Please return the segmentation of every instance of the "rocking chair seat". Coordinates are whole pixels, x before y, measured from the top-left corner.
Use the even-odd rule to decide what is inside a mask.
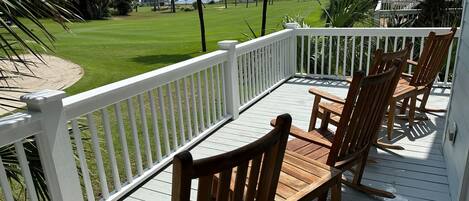
[[[330,149],[326,147],[300,139],[297,138],[292,140],[288,141],[286,150],[289,151],[294,152],[298,154],[325,164],[326,164]]]

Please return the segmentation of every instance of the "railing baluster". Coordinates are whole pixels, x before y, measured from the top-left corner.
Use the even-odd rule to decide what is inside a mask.
[[[97,129],[96,127],[94,118],[92,113],[88,113],[87,116],[88,125],[91,133],[92,146],[98,171],[99,182],[101,187],[101,193],[104,199],[110,198],[109,197],[109,192],[104,166],[103,159],[101,153],[99,142],[99,139],[97,135]]]
[[[227,102],[226,98],[227,100],[226,91],[226,82],[224,74],[225,76],[225,65],[223,62],[221,65],[221,70],[222,74],[221,79],[222,77],[222,87],[223,91],[222,89],[223,103],[224,103],[223,106],[223,116],[226,116],[227,114]]]
[[[336,57],[336,63],[335,74],[337,77],[339,73],[338,68],[339,70],[339,62],[340,46],[340,40],[341,36],[337,36],[337,42]]]
[[[225,115],[222,114],[222,106],[221,87],[221,83],[220,79],[223,75],[220,74],[220,72],[221,64],[217,64],[215,68],[216,70],[216,82],[217,90],[216,88],[217,94],[217,109],[218,119],[223,119],[221,118]]]
[[[121,183],[118,170],[113,141],[111,131],[110,123],[109,118],[109,114],[106,108],[102,108],[104,109],[101,109],[101,115],[103,123],[104,129],[105,138],[106,146],[108,151],[108,155],[110,163],[112,176],[115,189],[118,191],[121,189]]]
[[[301,37],[301,42],[300,51],[301,49],[300,69],[301,74],[304,74],[305,73],[304,68],[304,37],[303,35],[299,36]]]
[[[371,48],[372,44],[371,43],[371,38],[373,37],[369,36],[368,39],[368,49],[367,62],[366,75],[370,74],[369,73],[370,64],[371,60],[370,61],[371,55]]]
[[[157,160],[158,162],[162,160],[162,154],[160,136],[159,130],[159,126],[157,112],[155,102],[154,90],[150,90],[147,92],[148,94],[150,104],[150,108],[152,124],[152,129],[154,137],[156,148],[156,154]]]
[[[169,105],[170,123],[170,128],[172,136],[172,146],[173,144],[172,151],[173,151],[177,149],[179,145],[178,140],[176,124],[174,110],[175,110],[173,98],[172,94],[171,83],[168,83],[166,86],[166,94],[169,100]]]
[[[197,85],[198,83],[197,87],[198,103],[199,107],[198,108],[199,112],[198,110],[199,115],[200,113],[199,118],[200,118],[199,121],[201,130],[205,130],[206,126],[208,127],[208,124],[205,124],[205,118],[203,104],[203,98],[201,84],[201,76],[202,72],[201,71],[197,73]]]
[[[245,96],[245,88],[244,77],[245,73],[244,69],[245,59],[245,54],[241,55],[237,58],[238,60],[239,72],[238,70],[239,76],[239,83],[240,97],[240,105],[243,105],[245,101],[244,94]],[[217,69],[218,71],[218,68]]]
[[[169,155],[171,152],[170,144],[169,139],[169,134],[167,124],[167,119],[166,114],[164,97],[163,92],[163,86],[162,86],[158,88],[158,99],[159,103],[160,113],[162,117],[163,135],[163,139],[165,147],[165,155]]]
[[[364,51],[363,53],[364,43],[364,36],[362,35],[360,39],[360,55],[359,68],[360,72],[363,68],[363,57]]]
[[[216,66],[212,66],[211,68],[210,66],[210,70],[211,88],[211,107],[212,111],[211,111],[213,115],[213,119],[214,121],[218,120],[217,116],[216,105],[216,99],[215,86],[216,88],[215,81],[214,72],[214,68],[216,68]]]
[[[194,123],[194,135],[197,136],[198,136],[199,133],[199,121],[197,109],[197,105],[196,96],[195,85],[194,76],[196,75],[190,75],[191,92],[192,102],[192,112]],[[201,129],[202,127],[202,126],[200,127]]]
[[[151,152],[151,148],[150,143],[148,131],[147,117],[145,109],[144,99],[143,94],[139,94],[137,97],[139,104],[140,115],[142,131],[143,135],[144,145],[145,154],[146,156],[146,160],[148,168],[151,168],[153,165],[153,161]]]
[[[138,135],[137,127],[136,122],[133,105],[132,100],[132,98],[128,98],[127,101],[128,113],[131,125],[132,134],[134,145],[135,150],[136,158],[137,171],[139,175],[143,174],[143,168],[141,154],[140,149],[140,145]]]
[[[250,87],[249,89],[250,84],[249,69],[249,65],[248,67],[250,61],[248,55],[250,53],[245,53],[247,54],[243,54],[244,62],[243,70],[244,74],[244,84],[245,82],[244,91],[244,99],[242,104],[240,102],[240,105],[244,105],[249,99],[250,97]],[[223,78],[224,77],[222,73],[221,78]]]
[[[35,186],[33,182],[33,178],[29,167],[29,163],[26,156],[24,149],[23,142],[19,141],[14,143],[15,148],[20,166],[21,172],[25,182],[26,186],[26,192],[27,190],[29,200],[33,201],[37,201],[38,199]],[[0,163],[4,163],[1,161],[0,159]]]
[[[306,72],[307,74],[311,74],[312,73],[310,65],[311,55],[311,46],[312,36],[310,35],[305,36],[307,37],[307,53],[306,57],[307,67]]]
[[[187,84],[188,86],[187,79],[189,78],[185,77],[183,79],[183,91],[185,99],[185,107],[187,123],[187,133],[189,141],[192,140],[193,136],[192,124],[191,113],[190,102],[190,98],[188,93]]]
[[[210,127],[212,123],[211,116],[212,116],[210,108],[210,98],[208,78],[208,69],[205,69],[204,72],[205,76],[204,77],[205,83],[204,87],[205,97],[205,110],[207,118],[207,127]]]
[[[328,57],[329,55],[328,62],[329,62],[328,65],[328,75],[331,75],[332,65],[332,48],[333,36],[331,36],[333,35],[329,36],[329,53]]]
[[[178,111],[178,121],[180,134],[182,145],[186,144],[185,128],[184,123],[182,104],[181,93],[180,84],[180,80],[176,80],[176,95]],[[184,87],[185,89],[185,86]]]
[[[81,137],[81,133],[79,127],[78,128],[78,123],[76,119],[71,120],[72,126],[72,131],[79,160],[80,168],[82,173],[83,181],[84,184],[87,197],[87,200],[91,201],[95,201],[94,194],[92,184],[90,179],[88,166]]]
[[[447,63],[445,69],[444,82],[445,86],[448,82],[449,71],[450,69],[451,61],[453,50],[452,52],[453,48],[453,42],[455,41],[452,41],[449,48],[447,59]]]
[[[324,75],[324,63],[325,55],[324,57],[325,53],[325,36],[320,37],[322,38],[321,56],[321,75]]]
[[[315,54],[314,59],[314,74],[316,75],[319,73],[317,73],[318,57],[318,43],[319,41],[318,36],[315,36],[315,52],[314,56]]]
[[[15,201],[13,196],[9,180],[8,179],[1,155],[0,157],[0,182],[3,194],[6,201]]]
[[[256,57],[256,72],[255,70],[256,79],[255,77],[256,83],[256,92],[255,97],[261,93],[262,89],[261,72],[262,65],[261,60],[261,51],[260,49],[256,49],[255,53]]]
[[[354,72],[355,56],[355,50],[356,44],[355,46],[356,40],[356,36],[351,36],[353,37],[352,40],[352,51],[351,66],[351,72],[350,76],[352,76]]]
[[[255,76],[256,76],[255,69],[256,71],[255,66],[256,66],[255,63],[256,62],[255,57],[255,51],[251,51],[253,52],[250,52],[251,60],[251,79],[252,83],[250,84],[252,84],[251,89],[252,95],[250,99],[254,98],[255,96],[256,98],[256,83]]]
[[[415,45],[415,37],[412,37],[412,42],[414,46],[412,47],[410,57],[411,60],[414,60],[414,49],[416,48]],[[412,65],[408,65],[408,74],[411,74],[412,72]]]
[[[343,76],[348,76],[346,75],[347,67],[347,62],[348,46],[348,37],[346,36],[344,36],[344,53],[343,68]]]

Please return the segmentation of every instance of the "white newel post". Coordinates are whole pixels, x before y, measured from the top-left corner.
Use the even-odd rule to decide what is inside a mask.
[[[291,36],[291,41],[290,54],[292,55],[290,58],[290,64],[291,76],[295,75],[296,74],[297,66],[297,39],[295,29],[299,28],[301,26],[297,23],[286,23],[286,27],[287,29],[291,29],[293,30]]]
[[[224,71],[226,99],[227,109],[227,113],[232,115],[232,119],[237,119],[239,115],[240,100],[239,95],[239,89],[238,66],[236,56],[236,46],[239,42],[235,40],[226,40],[218,42],[219,49],[228,51],[228,59],[226,63]]]
[[[50,196],[53,201],[84,201],[82,193],[76,165],[70,140],[67,128],[67,121],[65,117],[62,100],[65,96],[65,92],[53,90],[45,90],[28,94],[21,97],[21,100],[26,103],[29,111],[37,113],[42,116],[41,121],[41,125],[44,132],[37,135],[36,138],[42,165],[44,170]]]

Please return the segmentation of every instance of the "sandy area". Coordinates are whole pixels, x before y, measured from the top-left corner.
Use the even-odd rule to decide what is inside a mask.
[[[5,80],[0,81],[0,87],[10,86],[13,89],[0,89],[0,115],[3,115],[14,110],[15,108],[3,106],[6,105],[13,105],[16,107],[25,107],[24,103],[16,101],[4,100],[6,98],[18,100],[20,96],[26,93],[37,91],[43,89],[53,89],[62,90],[72,85],[80,79],[83,75],[83,71],[80,66],[69,61],[54,56],[46,55],[42,56],[45,63],[42,62],[32,55],[23,55],[24,59],[30,62],[29,67],[30,70],[20,63],[15,66],[12,62],[0,62],[1,68],[9,70],[3,71],[4,75],[2,76],[11,76],[6,83]],[[19,76],[15,68],[16,68],[23,74],[27,74],[24,76]]]

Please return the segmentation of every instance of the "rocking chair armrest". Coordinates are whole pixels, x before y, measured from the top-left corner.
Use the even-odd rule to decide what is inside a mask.
[[[407,59],[407,63],[411,65],[417,66],[418,64],[418,62],[414,61],[409,59],[408,61]]]
[[[300,139],[316,144],[323,146],[327,148],[331,148],[332,147],[332,143],[329,141],[325,139],[320,138],[309,132],[303,131],[304,130],[297,128],[299,127],[291,126],[290,133],[293,136]]]
[[[318,96],[327,100],[338,103],[345,104],[345,100],[344,99],[339,97],[326,92],[321,90],[316,89],[312,87],[309,89],[309,93],[310,93],[314,95]]]
[[[332,143],[329,141],[325,139],[320,138],[314,135],[313,133],[304,131],[301,129],[293,125],[292,125],[290,129],[290,134],[295,137],[306,141],[320,145],[325,147],[330,148],[332,147]],[[276,125],[276,119],[272,119],[270,123],[272,127]]]
[[[345,79],[345,83],[346,82],[350,84],[352,83],[353,77],[346,77]]]
[[[405,73],[401,73],[401,77],[406,78],[412,78],[413,75]]]

